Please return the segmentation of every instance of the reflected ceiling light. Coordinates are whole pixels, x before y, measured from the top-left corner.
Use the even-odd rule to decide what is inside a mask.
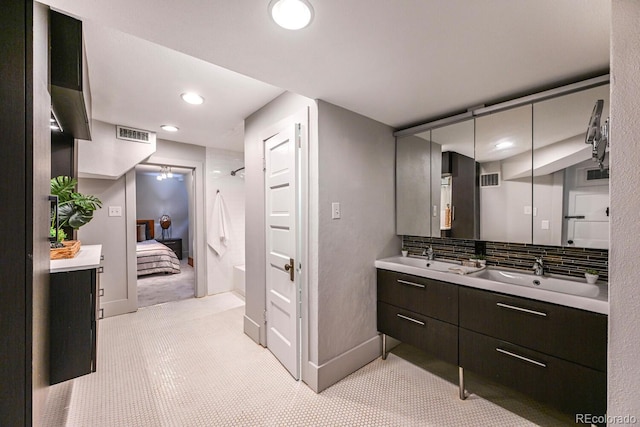
[[[513,142],[509,141],[502,141],[504,142],[500,142],[495,145],[496,149],[500,150],[508,148],[513,146],[514,145]]]
[[[286,29],[293,30],[298,30],[304,28],[309,25],[314,15],[312,5],[306,0],[271,0],[268,7],[269,13],[274,21],[280,26]]]
[[[190,104],[197,105],[203,104],[204,100],[205,99],[201,96],[195,93],[191,92],[188,92],[181,94],[181,98],[186,102]]]
[[[171,125],[162,125],[161,128],[162,130],[170,132],[176,132],[180,129],[175,126]]]

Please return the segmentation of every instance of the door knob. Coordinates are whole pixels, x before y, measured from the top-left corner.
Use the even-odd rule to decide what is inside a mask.
[[[286,269],[284,270],[289,272],[290,279],[293,283],[294,279],[294,259],[292,258],[290,258],[289,264],[285,264],[284,268]]]

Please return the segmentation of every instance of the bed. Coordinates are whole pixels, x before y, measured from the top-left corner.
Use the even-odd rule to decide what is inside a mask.
[[[180,273],[180,262],[175,253],[168,247],[154,239],[154,220],[137,220],[137,244],[136,248],[137,260],[137,275],[140,276],[159,273],[169,273],[173,274]]]

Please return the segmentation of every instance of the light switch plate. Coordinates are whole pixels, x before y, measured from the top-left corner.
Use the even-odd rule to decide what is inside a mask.
[[[532,213],[532,206],[524,206],[524,214],[527,215],[531,215]]]
[[[548,220],[542,220],[541,223],[541,229],[544,230],[549,230],[550,226],[550,221]]]
[[[340,203],[338,202],[333,202],[332,205],[332,219],[339,219],[341,218]]]
[[[122,215],[122,207],[120,206],[109,206],[108,209],[108,216],[111,217],[121,217]]]

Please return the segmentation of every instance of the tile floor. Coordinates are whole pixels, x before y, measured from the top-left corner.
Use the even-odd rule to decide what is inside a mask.
[[[97,372],[51,388],[44,421],[45,426],[401,426],[556,426],[572,423],[566,417],[511,391],[467,377],[467,386],[483,397],[473,394],[464,402],[457,398],[456,367],[429,358],[408,346],[399,346],[384,361],[379,358],[320,394],[315,394],[304,383],[295,381],[269,352],[242,333],[244,302],[233,293],[171,302],[141,309],[136,313],[104,319],[100,322]]]

